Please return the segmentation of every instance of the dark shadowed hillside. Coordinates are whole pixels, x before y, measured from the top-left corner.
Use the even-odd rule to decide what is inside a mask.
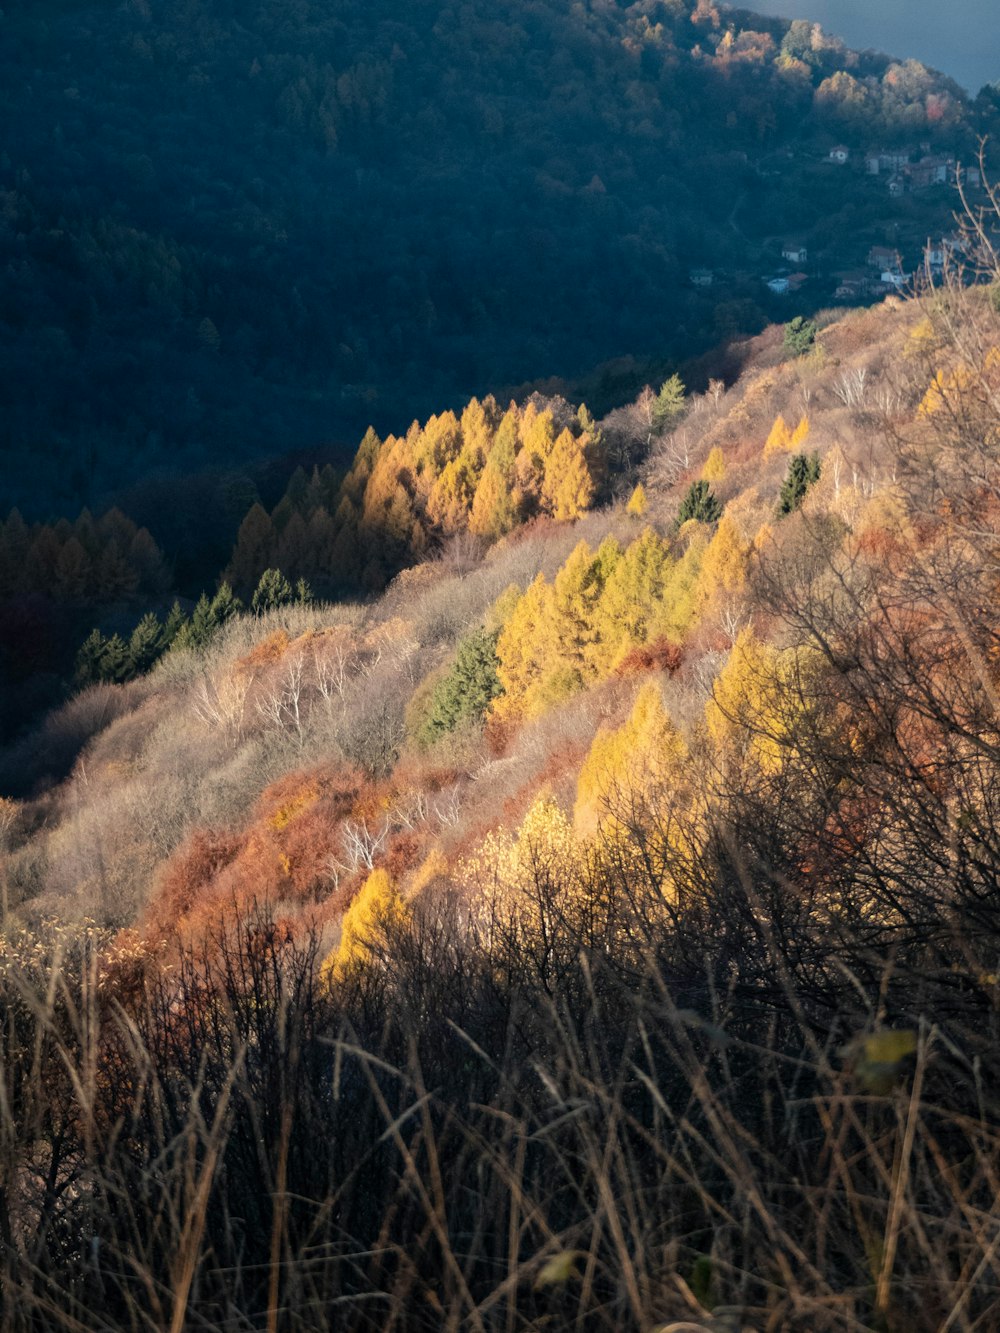
[[[68,1],[7,9],[0,32],[0,104],[6,128],[0,168],[0,354],[4,367],[0,426],[5,498],[42,517],[78,511],[163,468],[177,474],[357,438],[367,424],[399,432],[413,416],[556,375],[575,381],[611,358],[626,358],[585,388],[597,411],[630,397],[648,370],[695,354],[733,331],[757,329],[780,308],[763,284],[788,234],[811,241],[810,274],[835,265],[845,235],[870,244],[913,214],[920,240],[937,225],[941,199],[888,203],[883,183],[867,180],[858,154],[886,140],[970,148],[974,125],[956,87],[921,67],[853,55],[835,40],[692,0],[647,0],[632,4],[370,2],[318,3],[134,0],[113,6]],[[184,544],[163,513],[174,506],[148,483],[126,509],[171,549]],[[856,149],[855,164],[842,173],[822,161],[839,139]],[[719,273],[713,289],[691,286],[690,269],[707,265]]]

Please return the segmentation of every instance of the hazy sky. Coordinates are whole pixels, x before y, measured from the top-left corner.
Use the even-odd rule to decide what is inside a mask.
[[[946,73],[975,94],[984,83],[1000,80],[1000,0],[868,0],[742,0],[742,6],[766,14],[819,21],[827,30],[844,38],[850,47],[878,49],[902,58],[914,57]]]

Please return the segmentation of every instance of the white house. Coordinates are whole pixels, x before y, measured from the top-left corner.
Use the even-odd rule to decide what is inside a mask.
[[[850,149],[844,145],[837,145],[830,150],[829,157],[830,161],[840,165],[844,165],[848,162],[850,155]]]
[[[898,270],[886,270],[881,273],[881,281],[884,286],[890,287],[896,290],[903,288],[910,281],[910,275],[904,273]]]
[[[714,275],[712,270],[705,268],[695,268],[690,271],[690,281],[695,286],[704,288],[711,287],[714,281]]]
[[[787,243],[782,250],[782,258],[790,263],[799,264],[807,262],[808,258],[808,251],[806,246],[801,244]]]
[[[945,242],[928,242],[924,249],[924,261],[926,266],[935,270],[943,269],[946,256]]]

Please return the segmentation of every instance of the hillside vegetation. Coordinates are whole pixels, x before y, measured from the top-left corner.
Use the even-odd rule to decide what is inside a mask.
[[[916,63],[854,53],[817,29],[688,0],[564,4],[559,0],[410,0],[267,0],[236,6],[225,0],[131,0],[114,6],[66,0],[4,9],[0,96],[7,131],[0,163],[0,351],[4,364],[0,440],[6,498],[33,520],[116,501],[188,570],[205,521],[197,493],[224,471],[229,488],[265,484],[256,460],[355,441],[370,421],[382,434],[490,391],[506,396],[524,382],[593,377],[585,395],[600,413],[635,392],[650,362],[677,363],[732,333],[758,331],[775,308],[760,278],[790,232],[822,256],[847,233],[894,241],[900,222],[922,241],[949,219],[931,197],[894,203],[861,165],[866,148],[924,141],[972,160],[978,136],[997,122],[995,98],[969,103],[952,82]],[[729,269],[731,280],[708,291],[690,286],[691,265]],[[856,153],[846,172],[821,162],[841,140]],[[227,521],[226,485],[220,485],[211,525]],[[212,474],[193,487],[181,480],[200,470]]]
[[[452,504],[449,540],[368,602],[296,602],[222,616],[200,643],[176,643],[146,675],[88,686],[4,759],[7,782],[34,782],[30,797],[0,803],[3,878],[0,1227],[9,1328],[137,1328],[895,1330],[987,1329],[1000,1319],[996,1162],[1000,1143],[1000,651],[996,615],[1000,537],[1000,272],[983,231],[968,238],[983,280],[758,335],[736,383],[685,399],[677,384],[599,421],[556,400],[435,417],[403,440],[368,438],[351,482],[362,560],[366,489],[389,514],[401,470],[449,449],[408,495]],[[489,468],[504,465],[491,507],[476,501]],[[471,454],[478,483],[444,494]]]

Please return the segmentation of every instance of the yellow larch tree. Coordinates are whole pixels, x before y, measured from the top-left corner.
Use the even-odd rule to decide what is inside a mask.
[[[626,507],[626,511],[634,517],[639,518],[643,517],[646,513],[648,509],[648,499],[645,489],[640,482],[634,489]]]
[[[816,659],[804,650],[792,648],[781,649],[760,639],[749,627],[740,632],[725,664],[714,683],[712,697],[706,705],[707,730],[720,758],[752,763],[764,774],[776,773],[781,767],[784,755],[794,743],[795,730],[804,713]]]
[[[673,565],[668,545],[648,526],[629,546],[610,572],[596,611],[596,639],[593,660],[599,674],[604,675],[612,670],[630,649],[648,642],[661,611],[665,588]]]
[[[790,452],[795,452],[800,450],[809,436],[811,430],[809,419],[807,415],[803,415],[800,419],[798,424],[792,433],[788,447]]]
[[[630,715],[623,725],[615,729],[601,728],[596,735],[579,776],[573,822],[579,834],[588,836],[609,821],[618,822],[623,816],[633,814],[662,784],[680,771],[687,756],[686,744],[672,723],[664,706],[659,685],[651,679],[639,691]]]
[[[481,931],[487,936],[500,930],[508,941],[532,951],[554,939],[569,916],[577,914],[584,897],[584,858],[567,815],[549,793],[543,790],[534,800],[516,833],[502,828],[486,836],[475,853],[458,864],[456,881],[472,890],[472,908]]]
[[[378,868],[371,873],[345,913],[342,922],[340,943],[323,965],[323,971],[334,981],[341,979],[351,971],[374,957],[389,935],[405,927],[411,916],[406,904],[395,888],[387,871]]]
[[[595,486],[585,453],[584,443],[567,428],[563,430],[555,441],[545,464],[541,488],[541,498],[545,509],[561,522],[578,518],[593,502]]]
[[[737,596],[744,590],[747,578],[747,563],[751,548],[749,543],[745,541],[736,522],[728,513],[724,513],[712,538],[705,551],[700,573],[699,592],[706,601],[710,601]]]
[[[726,473],[726,465],[725,456],[721,447],[716,446],[711,449],[701,472],[702,479],[711,482],[718,482],[724,480]]]
[[[785,420],[783,415],[779,415],[774,421],[764,446],[764,457],[768,458],[777,453],[790,451],[791,446],[792,434]]]

